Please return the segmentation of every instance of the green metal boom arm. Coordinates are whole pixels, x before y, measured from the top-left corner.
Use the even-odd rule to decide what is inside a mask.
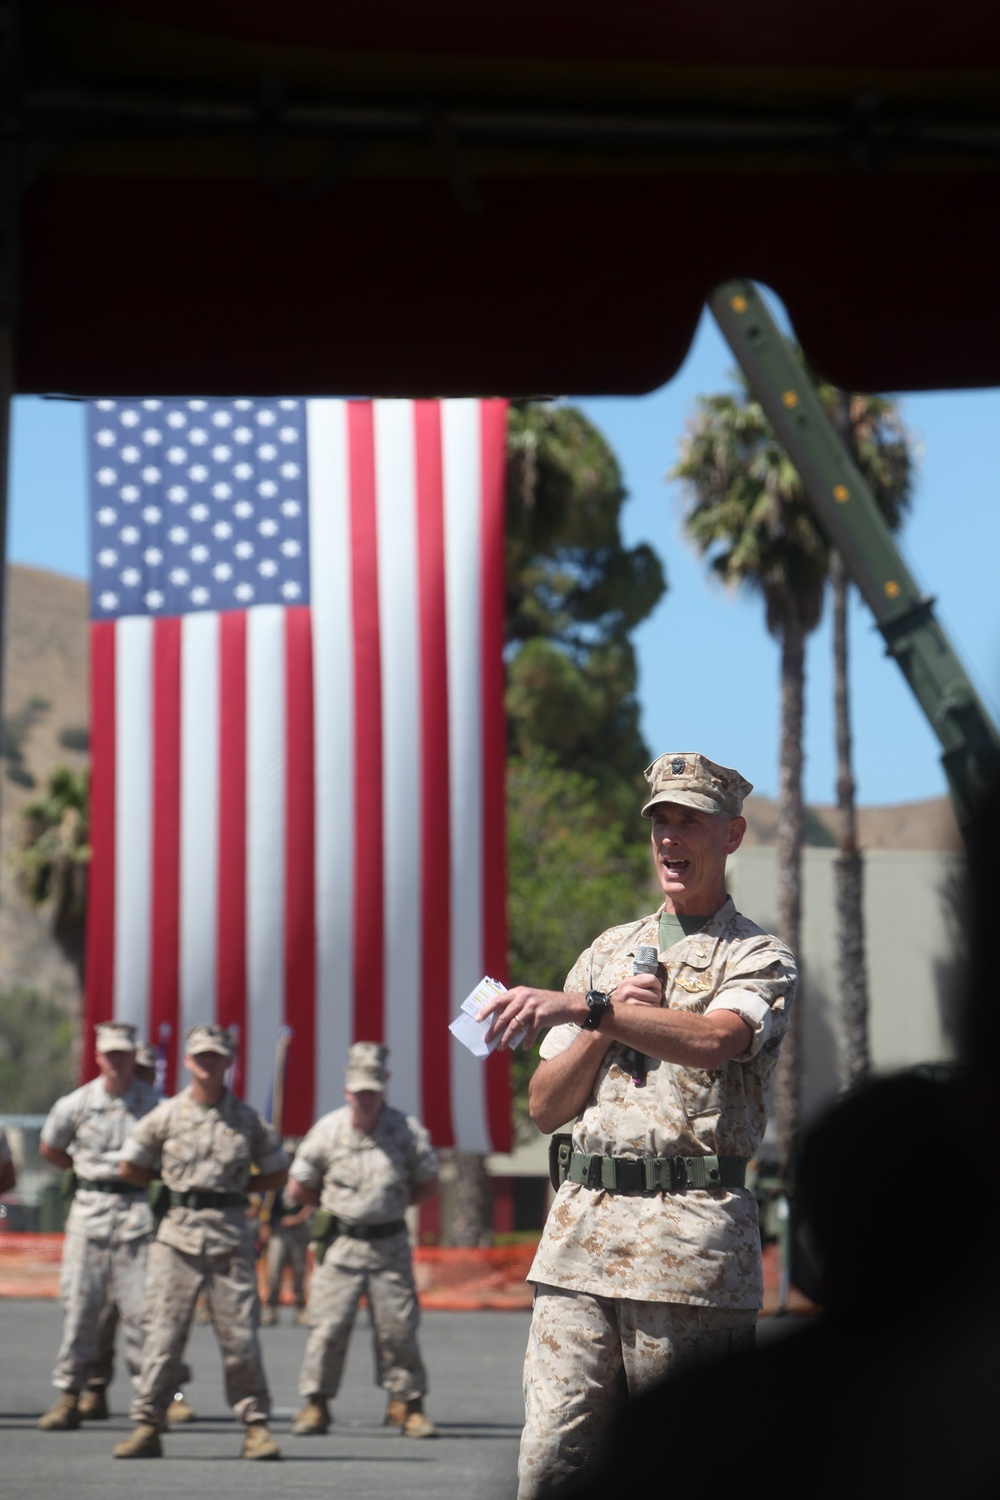
[[[874,614],[889,654],[896,659],[942,746],[942,761],[960,826],[967,831],[983,796],[1000,772],[1000,735],[933,612],[933,600],[919,591],[858,468],[828,418],[806,372],[768,312],[754,284],[741,279],[718,286],[709,304],[756,397],[797,469],[818,519]]]

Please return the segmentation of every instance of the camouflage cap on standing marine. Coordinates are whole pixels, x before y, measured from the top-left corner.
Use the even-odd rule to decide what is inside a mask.
[[[98,1023],[95,1028],[95,1045],[98,1052],[104,1053],[117,1052],[134,1052],[136,1047],[136,1027],[130,1024],[112,1021]]]
[[[234,1047],[232,1035],[228,1028],[216,1023],[195,1026],[186,1032],[185,1049],[187,1055],[194,1056],[203,1052],[213,1052],[229,1057],[234,1056]]]
[[[345,1088],[354,1093],[372,1090],[382,1092],[386,1085],[388,1048],[383,1044],[367,1041],[354,1043],[349,1049],[345,1077]]]
[[[644,772],[651,794],[642,809],[642,817],[649,817],[656,806],[664,802],[688,806],[712,813],[725,813],[735,817],[741,814],[743,802],[754,788],[738,771],[720,765],[700,754],[692,752],[673,752],[659,756]]]

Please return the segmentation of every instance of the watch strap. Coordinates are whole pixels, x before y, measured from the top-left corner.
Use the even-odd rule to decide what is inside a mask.
[[[609,996],[603,992],[592,990],[587,992],[586,999],[589,1014],[583,1023],[583,1029],[597,1030],[607,1011],[611,1009],[611,1001]]]

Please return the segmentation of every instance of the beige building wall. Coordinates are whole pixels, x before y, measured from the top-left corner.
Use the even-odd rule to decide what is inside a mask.
[[[864,898],[869,982],[869,1031],[872,1068],[887,1071],[926,1061],[950,1060],[955,1054],[955,1009],[961,993],[964,953],[961,913],[964,860],[958,854],[877,850],[865,854]],[[803,928],[801,1014],[805,1046],[804,1115],[807,1120],[833,1098],[840,1084],[844,1040],[839,991],[834,874],[836,850],[811,847],[804,852]],[[742,849],[729,861],[727,885],[740,911],[772,932],[777,926],[776,854],[772,846]]]

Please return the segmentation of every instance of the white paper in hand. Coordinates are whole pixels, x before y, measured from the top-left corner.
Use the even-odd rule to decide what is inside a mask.
[[[486,1034],[490,1020],[476,1021],[476,1014],[485,1003],[506,992],[506,987],[500,982],[485,976],[462,1003],[460,1014],[449,1026],[450,1032],[476,1057],[485,1058],[498,1046],[497,1040],[487,1043]],[[528,1030],[524,1026],[513,1040],[512,1046],[519,1046]]]

